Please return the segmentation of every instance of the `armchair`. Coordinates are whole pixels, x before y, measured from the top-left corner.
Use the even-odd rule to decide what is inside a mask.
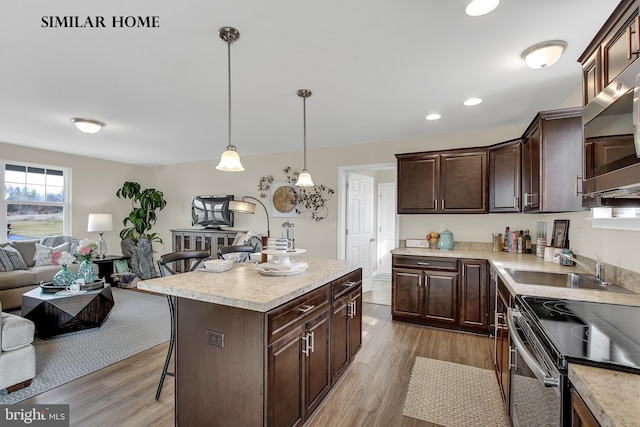
[[[29,320],[16,315],[2,312],[0,320],[0,389],[6,389],[10,393],[30,385],[32,380],[35,376],[36,361],[35,348],[32,344],[34,339],[35,325]],[[2,308],[0,302],[0,312]]]

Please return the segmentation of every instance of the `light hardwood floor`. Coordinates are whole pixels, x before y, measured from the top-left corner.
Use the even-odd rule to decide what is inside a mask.
[[[435,426],[424,421],[402,416],[402,409],[415,357],[421,356],[492,369],[492,339],[485,337],[392,322],[388,306],[364,303],[363,308],[363,347],[342,379],[308,423],[308,427],[377,426],[385,427],[408,426]],[[168,344],[163,344],[96,372],[29,399],[23,403],[70,404],[71,426],[91,427],[102,426],[140,427],[145,426],[174,426],[174,379],[167,377],[160,400],[155,402],[154,397]]]
[[[386,277],[376,276],[372,281],[372,290],[363,293],[363,302],[391,306],[391,280],[390,276]]]

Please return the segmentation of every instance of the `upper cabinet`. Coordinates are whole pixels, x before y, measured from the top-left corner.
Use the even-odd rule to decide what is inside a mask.
[[[522,143],[521,139],[516,139],[489,147],[489,210],[491,213],[500,212],[520,212],[521,178],[521,159]]]
[[[488,213],[488,152],[486,148],[474,148],[472,149],[450,150],[445,151],[402,154],[396,154],[398,165],[397,171],[398,175],[397,183],[398,191],[398,214],[459,213]]]
[[[583,80],[583,100],[585,106],[611,83],[630,65],[640,56],[640,18],[638,12],[639,0],[623,0],[603,26],[578,60],[582,64]]]
[[[583,143],[582,128],[582,109],[579,107],[567,109],[548,111],[538,113],[523,135],[522,156],[522,207],[524,212],[563,212],[583,210],[582,199],[579,188],[579,180],[582,175],[582,147]]]

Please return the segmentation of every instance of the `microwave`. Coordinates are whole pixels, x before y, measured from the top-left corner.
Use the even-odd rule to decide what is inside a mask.
[[[640,108],[638,99],[640,98],[640,60],[633,63],[600,93],[583,108],[584,159],[583,192],[585,206],[589,204],[588,199],[597,199],[602,202],[594,204],[624,205],[629,204],[637,205],[640,201]],[[612,200],[608,204],[601,199],[620,199],[617,204]],[[631,204],[629,199],[638,199]]]

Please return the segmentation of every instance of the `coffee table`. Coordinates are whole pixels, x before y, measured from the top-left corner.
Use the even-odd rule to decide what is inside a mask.
[[[35,323],[35,334],[40,338],[47,339],[61,334],[99,327],[104,323],[114,305],[114,301],[111,286],[107,283],[103,288],[87,291],[81,294],[73,295],[59,295],[43,292],[39,287],[22,295],[21,317],[29,319]]]

